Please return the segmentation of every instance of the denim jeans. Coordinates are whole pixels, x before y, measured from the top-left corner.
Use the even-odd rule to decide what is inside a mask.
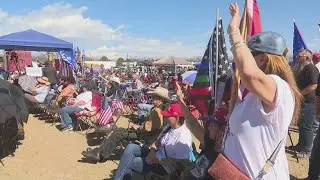
[[[319,123],[316,118],[316,108],[315,103],[303,103],[301,106],[301,115],[300,120],[298,124],[299,130],[299,134],[298,151],[301,152],[310,153],[312,148],[313,141],[317,131],[319,124]]]
[[[320,180],[320,127],[317,132],[316,138],[314,139],[312,151],[311,156],[309,162],[309,171],[308,176],[309,174],[309,180]]]
[[[130,132],[126,129],[122,128],[115,128],[109,137],[105,138],[101,144],[100,144],[99,148],[101,151],[101,155],[102,155],[104,159],[108,159],[114,152],[119,144],[120,143],[125,140],[130,140],[139,138],[138,137],[138,135],[134,132]]]
[[[143,123],[144,121],[144,115],[149,112],[150,112],[153,107],[153,105],[149,104],[144,104],[140,103],[139,105],[138,103],[138,119],[140,123]]]
[[[63,128],[68,127],[66,126],[72,125],[72,119],[71,117],[74,112],[79,112],[83,111],[83,108],[76,107],[70,106],[66,106],[68,107],[64,107],[60,109],[61,126]]]
[[[132,178],[132,173],[135,172],[142,173],[151,171],[153,169],[157,169],[157,172],[161,173],[165,173],[165,172],[161,165],[156,164],[152,165],[148,165],[146,162],[146,158],[149,152],[149,149],[140,146],[136,144],[129,144],[126,148],[121,157],[120,162],[118,166],[118,168],[115,174],[114,180],[118,180],[127,179],[131,180]]]

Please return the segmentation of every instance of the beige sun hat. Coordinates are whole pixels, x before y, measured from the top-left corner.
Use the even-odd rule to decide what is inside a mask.
[[[147,93],[151,95],[155,95],[160,97],[167,101],[168,101],[172,100],[169,98],[169,91],[166,89],[162,87],[157,87],[157,88],[151,91],[147,92]]]
[[[44,77],[41,77],[37,78],[37,80],[38,82],[43,84],[50,85],[50,83],[48,78],[43,76]]]
[[[116,77],[111,77],[110,80],[111,81],[115,82],[119,84],[120,84],[120,78]]]

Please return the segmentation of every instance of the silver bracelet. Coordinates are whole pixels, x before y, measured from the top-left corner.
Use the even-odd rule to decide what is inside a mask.
[[[243,41],[239,41],[239,42],[234,43],[230,49],[232,53],[233,51],[234,53],[234,50],[242,46],[246,45],[247,44]]]

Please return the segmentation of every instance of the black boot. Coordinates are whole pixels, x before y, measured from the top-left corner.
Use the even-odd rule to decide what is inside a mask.
[[[91,161],[95,162],[99,162],[101,159],[101,150],[98,148],[96,148],[92,150],[90,149],[86,150],[88,151],[83,151],[82,154],[85,158]]]

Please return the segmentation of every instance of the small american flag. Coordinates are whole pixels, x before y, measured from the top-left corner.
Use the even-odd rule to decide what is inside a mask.
[[[97,123],[101,125],[106,125],[110,123],[112,119],[113,111],[113,110],[112,106],[109,106],[108,108],[102,111],[99,118]]]
[[[122,101],[118,100],[113,100],[112,105],[113,110],[120,109],[122,112],[124,109],[124,105]]]
[[[147,97],[148,96],[143,93],[141,93],[140,98],[140,102],[144,104],[148,103],[147,102],[148,97],[147,99]]]
[[[116,109],[120,109],[121,113],[124,109],[124,106],[122,101],[118,100],[113,100],[112,103],[113,104],[106,109],[101,112],[103,113],[101,113],[97,123],[101,125],[106,125],[111,123],[113,114]]]

